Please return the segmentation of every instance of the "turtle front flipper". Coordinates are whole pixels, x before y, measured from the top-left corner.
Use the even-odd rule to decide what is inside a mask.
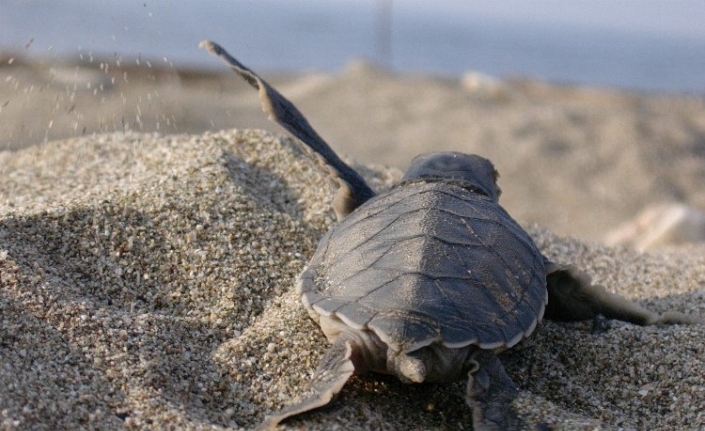
[[[473,410],[473,431],[505,431],[521,430],[526,428],[526,423],[519,417],[512,404],[518,392],[516,386],[506,372],[498,357],[490,351],[478,349],[469,359],[468,383],[466,389],[466,402]]]
[[[259,76],[230,55],[226,50],[214,42],[206,40],[199,45],[211,54],[218,57],[251,85],[259,91],[259,95],[263,110],[268,114],[269,118],[283,127],[307,147],[321,157],[340,186],[334,202],[334,207],[338,220],[343,218],[363,203],[375,195],[373,191],[359,174],[342,160],[318,134],[295,106]]]
[[[266,416],[265,420],[257,427],[255,431],[263,431],[274,430],[279,423],[288,418],[326,405],[342,388],[355,371],[355,367],[351,358],[353,354],[353,343],[340,337],[328,350],[312,377],[311,386],[315,392],[310,396],[298,403],[286,407],[274,414]]]
[[[548,300],[545,313],[545,318],[561,321],[574,321],[594,319],[601,315],[608,318],[620,320],[643,326],[665,324],[690,324],[705,323],[702,319],[677,312],[667,312],[659,315],[619,295],[609,292],[603,285],[592,284],[590,276],[571,265],[563,265],[547,262],[546,267],[547,276]]]

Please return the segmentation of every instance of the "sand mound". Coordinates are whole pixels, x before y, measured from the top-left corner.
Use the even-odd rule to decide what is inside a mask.
[[[477,153],[493,160],[502,176],[504,206],[518,218],[549,227],[556,232],[596,242],[650,205],[673,201],[705,210],[705,109],[704,98],[649,95],[552,85],[522,80],[502,81],[469,72],[463,79],[395,74],[359,60],[337,74],[310,73],[291,76],[258,71],[298,106],[338,153],[349,155],[361,163],[377,163],[404,169],[412,157],[424,151],[449,150]],[[165,133],[197,133],[234,127],[255,127],[280,132],[261,112],[256,92],[230,72],[219,74],[144,65],[116,64],[111,60],[75,64],[17,58],[12,62],[0,62],[0,72],[7,80],[0,88],[0,108],[4,121],[0,123],[0,149],[11,149],[72,136],[128,130]],[[213,61],[204,54],[203,63]]]
[[[300,393],[327,343],[289,288],[333,217],[328,205],[332,194],[321,171],[288,143],[258,131],[232,131],[215,134],[164,137],[135,134],[113,134],[51,143],[0,156],[0,287],[0,429],[166,429],[211,429],[250,428],[267,412]],[[698,429],[705,426],[705,326],[641,328],[618,322],[605,334],[591,334],[588,324],[561,325],[546,321],[532,338],[502,357],[509,373],[521,388],[519,408],[562,429]],[[651,255],[581,243],[532,226],[530,232],[550,258],[577,263],[603,284],[657,311],[674,309],[705,316],[705,267],[702,250],[689,249]],[[315,429],[469,429],[470,413],[462,398],[463,384],[408,387],[388,377],[367,376],[353,379],[329,408],[291,421],[289,425]],[[398,178],[399,171],[368,167],[362,171],[378,190]]]

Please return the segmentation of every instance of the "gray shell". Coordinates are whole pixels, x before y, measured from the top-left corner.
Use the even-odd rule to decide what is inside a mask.
[[[474,344],[485,349],[510,347],[532,332],[542,317],[548,297],[543,257],[527,233],[493,200],[483,195],[447,182],[429,182],[417,181],[400,185],[367,201],[326,234],[306,270],[301,274],[297,288],[310,314],[335,317],[354,330],[371,330],[392,349],[408,353],[436,342],[455,349]]]

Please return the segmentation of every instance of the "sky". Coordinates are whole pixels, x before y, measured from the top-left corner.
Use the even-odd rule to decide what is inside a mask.
[[[342,69],[352,56],[371,59],[397,70],[457,75],[471,69],[495,75],[520,75],[570,82],[633,87],[705,92],[705,49],[705,0],[534,0],[530,1],[446,0],[439,2],[416,0],[191,0],[0,0],[0,50],[17,50],[32,57],[95,56],[119,58],[145,58],[169,64],[214,67],[197,49],[198,41],[209,37],[234,50],[256,69],[304,70],[317,69],[332,71]],[[391,16],[382,13],[391,6]]]

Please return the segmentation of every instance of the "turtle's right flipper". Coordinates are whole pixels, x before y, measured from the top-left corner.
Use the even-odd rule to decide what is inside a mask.
[[[331,400],[342,388],[355,371],[355,367],[351,358],[353,351],[353,343],[345,340],[341,337],[332,345],[321,361],[312,378],[311,386],[314,391],[312,395],[300,402],[286,407],[274,414],[266,416],[265,420],[257,427],[255,431],[273,431],[280,422],[290,417],[327,405]]]
[[[682,313],[673,311],[660,314],[655,313],[619,295],[610,292],[602,285],[593,284],[589,276],[571,265],[560,265],[547,261],[547,286],[549,297],[545,313],[545,318],[562,321],[574,321],[594,319],[600,315],[609,318],[629,322],[641,326],[671,324],[692,324],[705,323],[702,319]]]
[[[206,40],[199,45],[213,55],[217,56],[233,70],[254,87],[259,90],[259,95],[263,110],[268,114],[270,119],[278,123],[293,135],[307,147],[311,149],[322,158],[340,187],[334,202],[334,208],[340,220],[370,198],[376,195],[360,175],[342,160],[338,156],[311,126],[307,120],[294,105],[255,73],[230,55],[226,50],[214,42]]]
[[[518,392],[516,387],[504,369],[500,361],[495,354],[489,351],[478,349],[469,359],[468,383],[466,389],[466,402],[473,410],[473,431],[516,431],[526,429],[526,424],[518,415],[512,404]]]

